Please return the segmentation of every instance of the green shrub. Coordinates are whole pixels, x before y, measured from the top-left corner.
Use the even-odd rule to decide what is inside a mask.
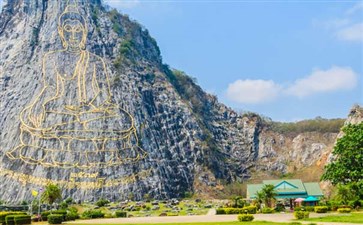
[[[257,207],[255,206],[248,206],[241,209],[246,210],[247,210],[249,214],[256,214],[257,212]]]
[[[217,208],[216,210],[216,214],[218,215],[222,215],[227,213],[226,212],[224,208]]]
[[[52,214],[62,215],[63,217],[63,221],[67,221],[66,220],[67,211],[65,210],[53,210],[55,211],[51,211],[51,215]]]
[[[41,213],[41,218],[43,221],[47,221],[48,217],[51,213],[50,211],[45,211]]]
[[[78,209],[75,207],[70,207],[69,206],[68,211],[74,213],[78,213]]]
[[[238,215],[238,221],[243,222],[253,221],[254,220],[254,216],[250,214],[240,214],[242,215]]]
[[[309,212],[307,211],[296,211],[295,210],[294,215],[296,219],[300,219],[309,218]]]
[[[314,211],[317,213],[327,213],[328,209],[328,207],[326,206],[316,206],[315,208],[314,206]]]
[[[127,217],[127,212],[123,211],[116,211],[115,214],[117,218],[123,218]]]
[[[266,207],[262,209],[262,213],[265,214],[269,214],[274,213],[274,209]]]
[[[339,208],[337,211],[340,213],[350,213],[351,212],[351,208]]]
[[[289,225],[301,225],[303,223],[299,222],[293,222],[289,223]]]
[[[5,221],[6,225],[15,225],[15,223],[14,219],[15,215],[9,215],[5,217]]]
[[[285,207],[282,203],[278,203],[274,209],[275,212],[284,212],[285,211]]]
[[[108,204],[110,202],[107,200],[102,198],[100,199],[96,202],[96,204],[98,207],[102,207]]]
[[[100,210],[88,210],[84,212],[83,211],[82,217],[85,218],[104,218],[105,214],[106,213],[104,213]]]
[[[338,209],[343,208],[348,208],[352,209],[352,207],[348,205],[340,205],[339,204]]]
[[[52,214],[48,216],[48,223],[51,224],[62,224],[64,216],[65,215],[59,214]]]
[[[77,212],[73,212],[69,211],[70,212],[67,212],[66,216],[65,221],[70,221],[75,220],[80,218],[79,214]]]
[[[25,215],[9,215],[5,217],[5,219],[6,225],[16,225],[31,224],[31,216]]]
[[[257,207],[255,206],[246,206],[248,207],[240,208],[219,208],[216,210],[216,214],[218,215],[227,214],[245,214],[247,213],[252,214],[256,214],[257,210]]]
[[[15,215],[14,217],[14,221],[16,225],[31,224],[31,216],[25,215]]]
[[[301,207],[296,207],[295,206],[294,211],[303,211],[314,212],[314,208],[316,207],[312,206],[303,206]]]
[[[70,197],[68,198],[63,202],[66,202],[68,205],[73,204],[74,200]]]
[[[60,203],[59,208],[64,210],[68,208],[68,204],[64,201]]]

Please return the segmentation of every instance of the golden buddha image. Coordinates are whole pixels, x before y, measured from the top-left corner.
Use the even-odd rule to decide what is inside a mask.
[[[104,60],[98,56],[86,50],[87,26],[86,22],[79,12],[76,3],[68,2],[64,11],[58,19],[58,32],[63,45],[63,49],[49,52],[44,55],[42,69],[43,87],[40,93],[32,103],[20,112],[20,128],[21,132],[20,144],[14,149],[6,153],[10,159],[20,159],[29,164],[39,164],[46,167],[75,168],[84,169],[113,166],[137,161],[146,157],[146,152],[139,147],[137,135],[133,117],[126,111],[111,101],[111,95],[109,79],[106,66]]]

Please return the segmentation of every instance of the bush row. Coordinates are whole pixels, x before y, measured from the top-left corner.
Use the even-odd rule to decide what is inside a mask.
[[[340,213],[350,213],[351,212],[351,208],[339,208],[337,211]]]
[[[103,218],[105,217],[105,213],[104,213],[100,210],[88,210],[84,212],[83,211],[82,217],[85,218],[89,219],[96,218]]]
[[[6,225],[16,225],[31,224],[31,216],[25,215],[7,215],[5,219]]]
[[[6,221],[5,218],[10,215],[26,215],[26,213],[22,212],[0,212],[0,224],[2,225],[6,225]]]
[[[328,209],[328,207],[326,206],[316,206],[315,208],[314,206],[314,211],[317,213],[327,213]]]
[[[264,208],[262,208],[262,213],[265,214],[269,214],[274,213],[274,209],[266,207]]]
[[[257,210],[257,207],[255,206],[246,206],[248,207],[240,208],[219,208],[216,210],[216,214],[218,215],[227,214],[243,214],[247,213],[252,214],[256,214]]]

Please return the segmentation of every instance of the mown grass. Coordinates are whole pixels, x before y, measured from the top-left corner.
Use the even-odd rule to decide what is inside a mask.
[[[331,215],[323,217],[313,218],[306,219],[305,221],[320,222],[339,222],[354,223],[363,224],[363,213],[359,212],[361,213],[342,214]]]

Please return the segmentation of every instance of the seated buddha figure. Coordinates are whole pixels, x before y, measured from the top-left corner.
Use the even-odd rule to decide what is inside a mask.
[[[58,32],[62,41],[63,49],[46,53],[43,59],[42,71],[43,77],[43,88],[35,100],[20,113],[20,132],[20,145],[6,153],[10,159],[20,159],[30,164],[40,164],[47,167],[76,168],[84,169],[98,167],[107,167],[136,161],[145,157],[147,153],[138,146],[138,140],[133,117],[125,110],[112,103],[109,80],[105,63],[102,58],[85,50],[87,28],[85,20],[78,11],[76,4],[68,4],[58,21]]]

